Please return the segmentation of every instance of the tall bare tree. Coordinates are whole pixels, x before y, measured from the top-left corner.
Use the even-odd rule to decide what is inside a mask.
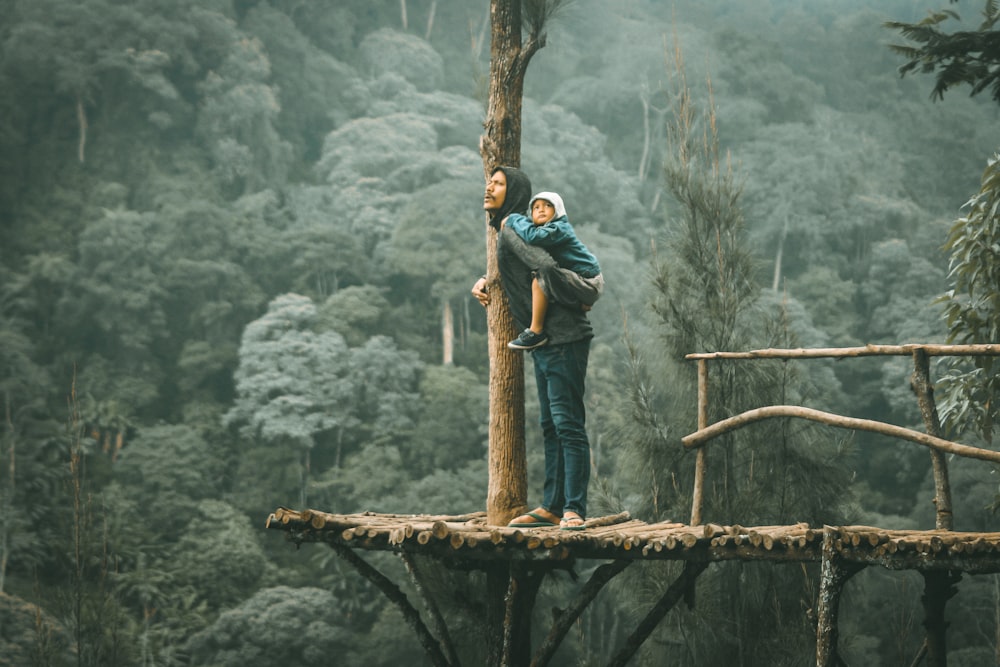
[[[497,231],[487,223],[487,285],[492,297],[487,307],[488,341],[490,364],[489,471],[487,517],[490,524],[504,525],[527,506],[527,477],[524,436],[524,389],[523,356],[508,349],[505,344],[517,334],[507,300],[500,286],[496,251]],[[491,0],[491,51],[488,104],[480,148],[486,178],[498,165],[520,167],[521,121],[524,77],[530,60],[545,43],[544,29],[549,18],[566,0]],[[487,665],[527,665],[530,659],[531,641],[531,614],[543,574],[498,565],[487,569]]]
[[[487,510],[489,524],[504,525],[527,506],[527,480],[524,437],[524,408],[523,355],[509,350],[505,343],[517,335],[506,298],[500,288],[496,251],[496,230],[487,224],[487,278],[492,298],[487,308],[490,367],[489,474]],[[524,77],[532,56],[545,45],[544,27],[552,14],[566,0],[491,0],[491,52],[488,105],[480,147],[486,177],[499,165],[520,167],[521,121]]]

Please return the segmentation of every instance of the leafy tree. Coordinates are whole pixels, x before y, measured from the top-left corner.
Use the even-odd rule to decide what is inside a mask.
[[[829,266],[843,276],[857,275],[868,258],[872,243],[897,234],[916,217],[914,208],[904,197],[903,158],[889,146],[883,148],[877,134],[857,140],[857,129],[847,122],[849,117],[826,108],[819,108],[809,123],[772,124],[760,129],[754,139],[740,147],[740,164],[746,171],[745,196],[748,218],[759,222],[753,231],[760,248],[773,249],[772,290],[785,289],[785,278],[794,278],[819,266]],[[869,179],[857,178],[859,166],[864,172],[873,174]]]
[[[343,610],[344,601],[338,600],[331,592],[316,588],[293,588],[279,586],[261,590],[240,605],[222,614],[213,624],[192,637],[188,648],[195,664],[211,664],[220,667],[271,667],[277,664],[293,664],[303,667],[318,667],[330,664],[331,657],[336,655],[338,664],[362,664],[357,655],[357,634]]]
[[[385,298],[384,290],[370,285],[346,287],[329,296],[318,309],[318,322],[321,329],[335,331],[344,337],[346,342],[353,347],[359,346],[376,331],[389,329],[383,325],[391,303]]]
[[[638,179],[645,203],[657,202],[656,193],[662,191],[663,138],[662,131],[668,93],[662,74],[665,47],[663,24],[671,22],[670,32],[683,42],[696,76],[701,76],[701,69],[708,60],[711,36],[688,20],[696,6],[677,12],[678,22],[663,16],[653,17],[664,9],[650,4],[644,12],[629,12],[608,4],[587,5],[586,12],[593,20],[582,21],[576,16],[577,9],[571,2],[566,9],[566,20],[551,25],[552,40],[560,46],[540,58],[532,75],[525,82],[527,98],[556,114],[558,107],[579,117],[586,132],[582,136],[574,132],[562,139],[572,144],[583,143],[594,149],[592,131],[612,140],[599,147],[600,161],[607,160]],[[527,128],[525,148],[529,150],[538,141]],[[525,114],[526,128],[539,114],[531,109]],[[550,148],[558,153],[566,147],[560,142]],[[603,51],[620,54],[615,58],[602,57]],[[571,177],[571,173],[555,172],[562,178]],[[570,160],[576,167],[588,164]],[[597,42],[603,46],[600,50],[592,48]],[[543,160],[538,166],[547,168]]]
[[[394,270],[407,278],[412,288],[418,286],[427,299],[424,303],[426,310],[439,316],[440,334],[443,350],[442,359],[446,365],[453,360],[454,320],[454,304],[465,302],[470,298],[467,285],[468,277],[482,270],[484,259],[479,252],[470,252],[468,248],[475,248],[481,234],[466,221],[475,215],[474,204],[480,189],[474,175],[468,174],[466,179],[449,179],[425,188],[416,193],[404,210],[391,240],[391,260]],[[468,331],[469,321],[461,321],[463,334]]]
[[[180,539],[171,547],[168,571],[174,584],[197,592],[199,598],[205,600],[212,610],[219,611],[235,606],[253,594],[257,588],[268,581],[271,574],[268,560],[256,538],[257,530],[246,515],[224,502],[216,500],[206,500],[198,503],[194,516],[187,524]]]
[[[972,96],[989,89],[994,102],[1000,102],[1000,42],[996,38],[994,27],[1000,18],[1000,5],[993,0],[986,0],[984,4],[983,19],[975,30],[959,30],[948,34],[938,27],[950,20],[960,21],[960,16],[954,10],[946,9],[934,12],[918,23],[891,21],[884,23],[887,27],[897,31],[912,43],[901,45],[889,45],[893,51],[908,59],[899,69],[902,76],[915,71],[935,74],[935,84],[932,90],[932,98],[943,99],[944,93],[955,86],[970,85]],[[954,4],[958,0],[949,0]]]
[[[25,332],[29,330],[28,323],[17,315],[25,305],[22,291],[24,280],[0,269],[0,274],[6,278],[0,292],[0,440],[0,459],[3,471],[0,475],[0,592],[5,592],[7,568],[15,564],[26,569],[39,563],[44,549],[41,532],[32,525],[50,508],[47,503],[42,507],[32,499],[32,492],[55,486],[56,471],[46,468],[47,443],[58,432],[46,417],[45,387],[51,382],[46,369],[34,361],[35,347]]]
[[[425,41],[417,37],[388,28],[382,28],[367,35],[358,46],[363,69],[372,77],[376,78],[385,73],[398,74],[422,90],[426,91],[440,88],[443,78],[443,63],[440,55]]]
[[[317,474],[314,493],[319,502],[347,513],[368,511],[417,513],[416,507],[408,505],[404,507],[394,504],[394,496],[414,481],[402,456],[400,447],[393,444],[369,442],[361,446],[359,450],[345,454],[342,465],[330,468]]]
[[[317,166],[325,181],[340,186],[354,183],[361,179],[366,179],[365,187],[375,192],[391,193],[397,189],[392,178],[395,172],[425,154],[436,150],[437,134],[429,120],[421,115],[399,113],[375,118],[364,118],[351,121],[330,133],[324,141],[323,153]],[[376,191],[369,183],[380,185]],[[360,221],[355,220],[353,224],[358,225]]]
[[[238,426],[243,436],[271,447],[298,453],[300,457],[299,502],[305,507],[310,465],[310,453],[320,433],[343,427],[357,419],[355,410],[350,407],[356,399],[358,378],[353,378],[349,349],[340,335],[331,331],[317,333],[312,329],[316,318],[316,307],[309,298],[288,293],[273,300],[266,314],[246,327],[240,349],[240,363],[235,376],[237,398],[225,418],[227,424]]]
[[[200,501],[214,497],[220,486],[223,462],[218,452],[213,451],[197,431],[187,425],[159,425],[141,429],[123,452],[115,468],[115,479],[130,499],[141,507],[157,507],[160,512],[161,522],[158,532],[168,543],[174,540],[195,512]]]
[[[634,445],[625,467],[637,480],[642,499],[636,499],[641,514],[686,519],[691,476],[676,443],[682,429],[694,430],[695,407],[690,397],[696,395],[692,365],[678,366],[688,352],[751,349],[773,343],[788,345],[794,338],[788,328],[761,307],[760,292],[754,280],[754,264],[745,239],[741,194],[733,172],[721,159],[712,109],[700,115],[681,77],[674,113],[667,126],[671,158],[666,169],[666,184],[677,205],[663,250],[654,267],[654,309],[667,363],[667,376],[679,379],[664,388],[650,382],[653,372],[634,351]],[[838,464],[838,451],[818,451],[809,430],[770,424],[717,438],[703,453],[713,473],[706,483],[704,515],[692,516],[691,521],[707,521],[714,512],[728,521],[783,522],[793,515],[819,521],[838,512],[830,502],[840,494],[847,473]],[[809,630],[803,623],[793,635],[766,630],[781,624],[764,618],[762,599],[775,615],[798,606],[795,584],[776,572],[762,577],[739,563],[700,577],[698,621],[722,625],[733,641],[698,645],[693,650],[701,664],[746,663],[795,664],[807,646],[791,638]],[[764,404],[781,404],[786,394],[796,393],[796,377],[785,366],[740,364],[709,363],[709,422]],[[668,567],[649,571],[652,591],[660,590],[672,570]],[[671,645],[682,629],[663,629],[664,640]],[[660,415],[677,413],[681,415],[665,422]]]
[[[233,188],[236,194],[248,194],[285,181],[290,167],[291,147],[276,131],[275,124],[280,108],[276,93],[268,82],[271,73],[269,61],[259,39],[244,39],[231,41],[231,52],[218,70],[209,73],[199,87],[203,102],[199,118],[199,135],[212,150],[216,172],[222,183]]]
[[[556,104],[541,106],[526,100],[524,164],[529,166],[533,184],[549,184],[560,193],[566,203],[568,216],[574,227],[587,224],[598,225],[601,232],[629,239],[637,254],[649,247],[652,223],[639,198],[639,183],[635,177],[615,167],[606,155],[606,138],[575,115]]]
[[[163,309],[166,292],[160,278],[158,260],[163,252],[164,236],[160,231],[161,220],[155,214],[124,210],[109,211],[89,225],[80,238],[78,270],[83,274],[79,279],[82,295],[62,316],[87,321],[100,332],[91,346],[112,356],[115,349],[134,355],[146,353],[152,343],[160,341],[167,320]],[[135,252],[142,247],[146,252]]]
[[[394,340],[386,336],[378,335],[371,338],[360,347],[352,349],[347,372],[356,382],[351,393],[355,402],[357,421],[365,435],[358,439],[362,442],[369,440],[379,443],[395,442],[411,433],[420,410],[418,388],[423,366],[415,352],[399,349]]]
[[[946,277],[942,267],[936,266],[926,259],[915,254],[906,241],[898,238],[873,244],[868,274],[859,287],[859,297],[862,303],[862,316],[871,323],[868,328],[869,340],[900,341],[916,340],[934,342],[941,340],[944,332],[936,318],[930,301]],[[894,285],[894,289],[887,290],[886,285]]]
[[[951,287],[940,300],[944,307],[949,342],[964,343],[992,343],[1000,339],[1000,266],[997,260],[997,249],[1000,245],[1000,218],[997,213],[1000,197],[1000,153],[989,160],[983,174],[981,190],[966,203],[968,214],[956,220],[952,227],[945,247],[951,254],[949,276]],[[959,434],[974,425],[980,437],[989,445],[992,441],[1000,410],[1000,377],[995,370],[996,360],[992,357],[974,357],[971,369],[967,364],[957,363],[937,383],[942,393],[941,410],[944,424]]]
[[[332,129],[364,113],[371,95],[354,68],[324,51],[300,31],[308,26],[297,27],[294,17],[312,10],[300,5],[289,14],[269,4],[254,5],[247,14],[240,28],[256,36],[265,47],[276,80],[280,75],[280,84],[276,90],[281,110],[275,122],[276,130],[296,146],[296,164],[302,160],[312,161],[318,157],[322,137]],[[336,10],[331,7],[325,7],[329,14]]]
[[[452,366],[427,366],[420,381],[419,392],[423,405],[411,436],[409,445],[402,453],[415,479],[436,471],[453,471],[473,461],[484,459],[486,448],[486,434],[483,429],[483,416],[488,412],[487,389],[470,370]]]
[[[813,109],[822,98],[822,89],[812,81],[797,72],[784,60],[781,45],[773,41],[765,41],[750,33],[729,28],[722,30],[713,36],[719,52],[725,55],[718,76],[723,85],[719,87],[729,95],[754,98],[764,105],[766,116],[771,123],[791,123],[808,121],[812,115]]]
[[[20,667],[24,665],[48,665],[61,667],[75,664],[70,649],[70,639],[64,628],[43,609],[34,604],[23,599],[0,592],[0,628],[4,628],[0,635],[0,667]]]

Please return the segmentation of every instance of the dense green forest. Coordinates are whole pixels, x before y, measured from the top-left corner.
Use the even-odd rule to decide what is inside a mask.
[[[329,549],[294,548],[263,525],[279,505],[345,512],[464,513],[485,508],[488,369],[485,315],[468,291],[486,263],[480,150],[489,49],[489,2],[473,0],[0,0],[0,448],[0,665],[274,666],[417,664],[417,645],[399,613]],[[938,7],[930,0],[577,1],[556,15],[525,79],[522,162],[536,189],[559,191],[578,234],[602,261],[608,291],[592,312],[596,335],[588,378],[588,421],[593,449],[592,513],[627,510],[642,520],[687,519],[692,461],[678,440],[695,429],[693,351],[945,341],[949,331],[936,299],[949,289],[948,235],[996,149],[997,103],[959,90],[933,102],[931,77],[898,73],[903,61],[888,45],[903,39],[885,21],[916,21]],[[777,423],[728,437],[706,510],[709,521],[751,524],[794,521],[933,528],[933,491],[927,450],[872,436]],[[732,564],[705,573],[695,608],[672,612],[635,660],[642,665],[802,665],[810,660],[816,571]],[[720,415],[776,400],[923,429],[905,358],[732,367],[713,379]],[[842,651],[858,664],[909,664],[922,640],[919,575],[872,570],[853,580],[842,609]],[[558,653],[560,664],[605,664],[677,565],[651,564],[618,579],[586,613]],[[1000,633],[1000,577],[966,577],[950,611],[949,665],[994,664]],[[981,462],[951,460],[956,530],[997,530],[995,471]],[[477,578],[427,563],[466,664],[477,664]],[[531,502],[542,478],[536,403],[529,391],[527,435]],[[544,587],[538,610],[557,605],[573,584],[557,577]],[[705,252],[725,265],[731,283],[715,285]],[[705,236],[704,202],[719,203],[713,238]],[[951,6],[972,22],[982,3],[970,1]],[[381,569],[404,572],[391,555],[374,554]],[[970,429],[962,442],[984,444]]]

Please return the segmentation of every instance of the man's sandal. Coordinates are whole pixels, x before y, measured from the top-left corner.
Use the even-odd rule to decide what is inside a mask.
[[[560,519],[554,515],[555,521],[551,521],[540,513],[544,511],[540,508],[519,516],[509,522],[508,527],[524,528],[539,527],[554,527]]]
[[[560,530],[567,530],[578,531],[585,529],[585,520],[578,514],[576,512],[568,511],[564,515],[560,522]]]

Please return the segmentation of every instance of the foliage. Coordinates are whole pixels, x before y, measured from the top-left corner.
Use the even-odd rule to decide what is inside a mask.
[[[375,31],[366,36],[359,46],[359,53],[364,68],[371,77],[376,78],[385,73],[393,73],[398,74],[422,90],[439,90],[443,77],[443,63],[441,57],[429,44],[415,36],[386,28]]]
[[[65,630],[41,608],[36,605],[16,597],[0,593],[0,644],[0,667],[19,667],[23,665],[40,665],[67,666],[73,664],[69,637]]]
[[[376,638],[396,657],[413,643],[397,614],[325,549],[293,550],[261,526],[277,504],[347,510],[467,512],[483,506],[487,355],[485,315],[467,290],[483,269],[482,167],[483,77],[488,68],[489,3],[432,1],[0,0],[0,379],[0,549],[3,592],[16,597],[15,644],[57,658],[61,633],[36,633],[34,609],[103,664],[221,664],[231,659],[275,664],[276,628],[314,618],[321,645],[359,664],[384,664]],[[688,518],[691,461],[676,440],[694,428],[692,351],[767,344],[831,345],[942,339],[949,332],[926,304],[952,286],[946,304],[990,342],[986,296],[996,261],[967,229],[978,224],[987,239],[989,195],[970,203],[961,249],[982,268],[945,269],[942,222],[972,190],[993,135],[995,106],[981,95],[932,106],[916,94],[915,76],[898,77],[884,39],[883,12],[918,25],[912,1],[791,3],[772,0],[611,3],[583,0],[543,18],[548,46],[533,59],[525,84],[523,165],[537,188],[561,192],[576,230],[601,259],[609,288],[591,316],[596,332],[588,378],[588,427],[594,447],[594,507],[649,517]],[[711,450],[729,487],[710,493],[708,511],[727,518],[837,517],[841,491],[857,492],[864,515],[895,524],[921,525],[930,511],[926,457],[856,439],[851,447],[788,424],[772,424]],[[713,401],[733,412],[777,396],[902,424],[916,420],[912,400],[899,365],[814,364],[712,370]],[[784,605],[804,582],[733,569],[706,583],[697,613],[661,631],[680,663],[726,653],[734,635],[782,656],[797,649],[745,611]],[[993,94],[989,21],[950,36],[934,14],[913,44],[916,66]],[[693,117],[690,172],[681,171],[667,140],[677,88],[662,68],[670,38],[682,45],[692,77],[713,83],[691,101],[718,109],[716,129]],[[611,652],[636,612],[637,577],[574,628],[565,655]],[[956,523],[989,528],[989,472],[955,465]],[[477,612],[457,598],[478,585],[442,567],[443,614],[475,640]],[[891,636],[862,619],[848,625],[850,646],[898,663]],[[69,387],[74,386],[81,496],[67,482],[65,417]],[[985,593],[970,611],[955,608],[954,627],[970,628],[992,616]],[[292,592],[265,594],[274,583],[329,587],[335,598]],[[443,321],[454,322],[453,364],[442,365]],[[859,609],[885,612],[867,597],[892,597],[889,584],[859,596]],[[967,392],[952,395],[972,416],[987,397]],[[545,605],[561,606],[570,584],[543,589]],[[959,635],[967,657],[986,645],[970,631]],[[836,482],[809,489],[793,483],[804,476]],[[747,470],[755,479],[781,492],[754,494]],[[797,629],[801,616],[787,613],[774,623]],[[726,629],[709,648],[708,622]],[[71,558],[74,534],[83,537],[81,559]],[[698,152],[714,136],[719,144],[710,158]]]
[[[215,610],[223,610],[236,605],[269,579],[269,565],[261,546],[255,537],[255,528],[241,511],[217,500],[205,500],[196,506],[194,516],[171,550],[170,572],[175,585],[193,590]]]
[[[311,329],[316,317],[316,306],[306,297],[289,293],[272,301],[266,314],[246,327],[240,349],[241,364],[236,374],[237,401],[226,417],[228,423],[240,425],[243,437],[258,438],[270,443],[288,442],[302,449],[312,448],[315,434],[345,425],[336,415],[346,413],[342,406],[352,400],[353,388],[348,372],[348,349],[341,336],[333,332],[317,333]]]
[[[928,17],[917,23],[893,21],[886,22],[886,26],[897,31],[916,45],[890,45],[891,49],[906,58],[907,62],[898,69],[902,76],[915,71],[937,74],[931,97],[943,99],[944,93],[953,87],[965,84],[971,87],[971,96],[990,89],[994,102],[1000,102],[1000,76],[997,66],[1000,61],[1000,48],[994,27],[1000,18],[1000,5],[994,0],[986,0],[984,4],[983,19],[975,30],[961,30],[948,34],[938,27],[949,20],[960,21],[960,16],[954,10],[946,9],[930,13]]]
[[[330,592],[316,588],[293,588],[278,586],[259,591],[240,605],[226,612],[212,625],[192,637],[189,650],[195,664],[210,664],[222,667],[270,667],[277,664],[295,664],[304,667],[327,665],[335,655],[339,664],[357,664],[355,635],[339,601]]]
[[[968,214],[954,222],[944,248],[952,253],[948,276],[952,287],[938,301],[944,305],[944,314],[949,332],[948,341],[962,344],[993,343],[1000,339],[1000,283],[1000,217],[997,213],[1000,202],[1000,153],[990,159],[983,174],[981,190],[966,203]],[[973,424],[985,442],[991,443],[1000,408],[1000,377],[995,370],[995,360],[991,357],[975,357],[971,369],[955,363],[938,383],[942,394],[941,411],[945,424],[959,434]]]
[[[731,166],[721,161],[713,107],[700,113],[678,65],[678,87],[668,128],[669,158],[665,170],[666,185],[676,205],[661,252],[654,266],[653,303],[663,344],[661,355],[672,367],[673,380],[660,387],[634,350],[633,424],[641,442],[631,467],[645,467],[642,512],[687,520],[688,489],[692,487],[690,464],[672,450],[685,424],[660,420],[661,407],[650,403],[666,399],[693,415],[696,411],[690,397],[698,395],[692,364],[683,367],[685,353],[751,349],[763,346],[793,347],[795,340],[783,311],[769,312],[762,308],[759,286],[754,282],[754,263],[746,242],[740,188]],[[818,431],[782,423],[743,430],[714,440],[700,452],[712,470],[700,511],[702,523],[723,516],[757,524],[782,523],[794,515],[825,523],[838,516],[846,474],[843,449],[818,443]],[[751,663],[796,664],[809,644],[800,639],[808,625],[801,620],[797,632],[780,620],[798,605],[800,583],[783,573],[758,571],[755,564],[732,563],[699,578],[700,607],[696,619],[660,633],[667,645],[683,644],[676,635],[693,634],[698,623],[723,628],[728,641],[691,641],[688,649],[701,664]],[[778,404],[797,391],[797,375],[783,364],[713,361],[708,364],[708,422],[761,405]],[[677,568],[665,568],[650,573],[653,590],[662,588]]]

